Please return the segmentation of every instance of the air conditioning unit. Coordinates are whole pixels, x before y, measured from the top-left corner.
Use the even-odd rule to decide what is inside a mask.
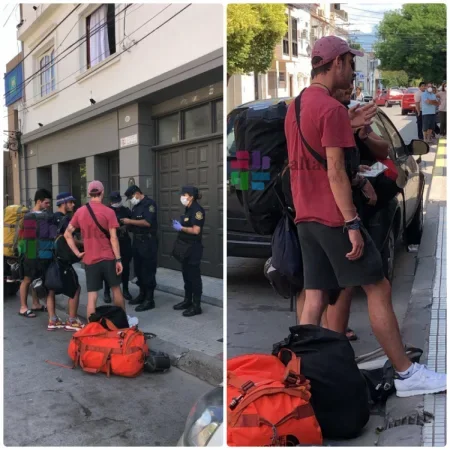
[[[318,8],[318,15],[322,17],[324,17],[325,13],[324,15],[324,10],[322,8]]]

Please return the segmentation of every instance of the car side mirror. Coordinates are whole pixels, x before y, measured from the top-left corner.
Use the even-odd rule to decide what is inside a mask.
[[[428,154],[429,150],[429,145],[425,142],[422,140],[420,140],[415,139],[410,142],[409,146],[410,153],[414,156],[420,156]]]

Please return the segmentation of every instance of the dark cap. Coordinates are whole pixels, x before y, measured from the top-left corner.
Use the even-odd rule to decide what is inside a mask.
[[[126,190],[125,194],[124,194],[127,199],[131,198],[136,192],[142,193],[138,186],[134,185],[132,185]]]
[[[72,194],[68,192],[64,192],[57,195],[56,201],[56,205],[59,206],[66,203],[71,201],[75,202],[76,199],[72,196]]]
[[[197,188],[193,186],[183,186],[181,190],[181,195],[186,194],[186,193],[195,198],[196,199],[198,198],[198,194],[199,194],[198,188]]]
[[[312,53],[311,58],[318,57],[323,58],[320,62],[314,65],[313,64],[313,68],[317,68],[326,64],[332,61],[336,58],[346,53],[350,53],[356,56],[364,56],[364,52],[354,49],[350,48],[347,42],[343,39],[336,36],[325,36],[318,40],[314,45]]]
[[[123,199],[122,198],[119,191],[115,191],[110,193],[109,199],[113,202],[119,202]]]

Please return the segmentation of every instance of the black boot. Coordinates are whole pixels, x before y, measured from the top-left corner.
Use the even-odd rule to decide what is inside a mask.
[[[104,293],[103,298],[105,303],[110,304],[112,301],[111,296],[109,291],[104,291]]]
[[[185,291],[185,296],[183,301],[173,306],[173,309],[176,310],[184,310],[189,309],[192,305],[192,293],[191,293]]]
[[[140,292],[138,296],[134,299],[130,301],[129,302],[130,305],[139,305],[143,303],[145,299],[146,294],[144,290],[140,288]]]
[[[193,297],[193,303],[191,307],[187,310],[183,312],[183,316],[186,317],[191,317],[193,316],[202,314],[201,306],[201,296],[195,295]]]
[[[125,300],[130,301],[132,300],[132,297],[128,289],[128,287],[124,287],[123,290],[123,296]]]
[[[145,298],[144,302],[135,309],[136,312],[140,312],[153,309],[155,308],[154,293],[154,291],[148,291]]]

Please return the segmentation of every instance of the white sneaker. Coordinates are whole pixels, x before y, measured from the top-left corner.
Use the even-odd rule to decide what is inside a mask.
[[[394,381],[398,397],[408,397],[427,394],[433,394],[446,391],[446,375],[429,370],[425,365],[414,363],[415,372],[411,377],[404,379],[399,378]]]

